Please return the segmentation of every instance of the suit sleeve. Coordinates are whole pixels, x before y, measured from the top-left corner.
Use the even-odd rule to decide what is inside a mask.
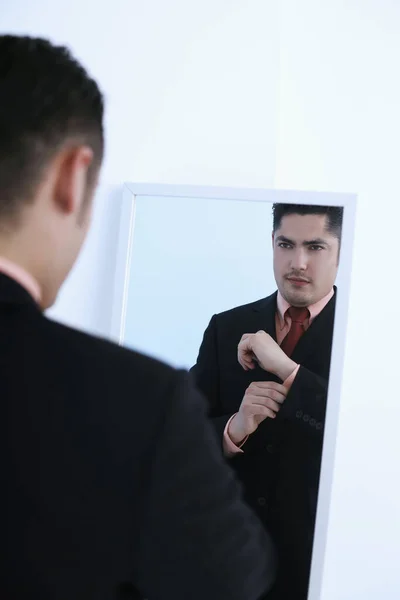
[[[241,499],[241,489],[234,475],[219,452],[214,433],[206,418],[203,399],[189,384],[186,375],[173,391],[154,453],[147,492],[146,508],[140,535],[140,545],[135,561],[135,579],[142,594],[152,600],[171,598],[180,600],[257,600],[271,588],[276,575],[275,553],[270,539],[252,512]]]
[[[328,388],[328,380],[314,373],[302,366],[301,365],[292,384],[284,405],[284,412],[282,416],[295,420],[299,425],[312,435],[319,438],[323,438],[326,409]]]
[[[222,410],[219,395],[219,365],[217,347],[217,333],[216,316],[214,315],[205,331],[196,364],[192,368],[190,372],[195,385],[207,400],[208,404],[208,415],[216,432],[219,443],[222,444],[224,432],[227,423],[233,414],[225,414]]]

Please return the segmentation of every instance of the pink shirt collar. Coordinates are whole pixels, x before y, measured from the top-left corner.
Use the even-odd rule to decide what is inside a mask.
[[[310,313],[309,326],[312,322],[320,313],[322,311],[333,296],[334,292],[333,288],[326,296],[316,303],[307,307]],[[283,297],[278,290],[277,301],[277,308],[280,321],[282,326],[284,324],[285,314],[288,309],[290,305]]]
[[[41,293],[40,286],[33,276],[20,266],[13,262],[5,258],[0,256],[0,272],[11,278],[25,288],[26,290],[38,304],[40,304],[41,298]]]

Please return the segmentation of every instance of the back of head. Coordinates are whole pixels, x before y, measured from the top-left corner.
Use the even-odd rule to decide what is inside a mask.
[[[24,246],[39,246],[36,264],[54,246],[53,258],[60,261],[52,281],[41,281],[48,297],[43,304],[51,304],[58,289],[74,261],[82,240],[72,239],[72,229],[66,229],[71,223],[70,216],[82,216],[81,196],[90,197],[96,182],[103,155],[103,98],[96,83],[66,49],[52,44],[47,40],[23,36],[1,35],[0,40],[0,252],[29,270],[30,266]],[[70,237],[73,250],[62,255],[56,239],[68,246]],[[41,240],[47,237],[50,245],[41,247]],[[40,279],[42,273],[32,273]]]

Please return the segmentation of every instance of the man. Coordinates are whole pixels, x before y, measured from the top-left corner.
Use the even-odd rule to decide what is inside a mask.
[[[86,600],[143,598],[151,600],[254,600],[271,587],[274,577],[274,555],[269,537],[241,499],[239,486],[220,454],[204,412],[204,402],[190,386],[186,375],[143,356],[52,322],[42,314],[54,301],[79,252],[89,226],[93,195],[103,154],[103,100],[96,84],[66,50],[39,39],[0,35],[0,310],[1,438],[2,514],[0,598],[18,600]]]
[[[225,452],[244,485],[247,500],[273,535],[278,548],[280,566],[276,585],[269,598],[284,600],[304,600],[307,594],[317,500],[335,308],[336,290],[334,283],[337,274],[342,221],[342,208],[276,204],[273,208],[273,267],[278,290],[265,299],[213,316],[204,336],[197,362],[192,370],[197,386],[208,398],[211,416]]]

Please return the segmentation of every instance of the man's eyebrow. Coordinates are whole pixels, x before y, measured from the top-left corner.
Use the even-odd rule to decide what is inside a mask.
[[[276,238],[277,243],[278,242],[282,242],[290,244],[295,245],[295,242],[294,242],[288,238],[282,235],[281,235]]]
[[[327,241],[322,238],[315,238],[315,239],[303,241],[302,244],[303,246],[318,245],[328,246],[329,245]],[[276,242],[282,242],[293,245],[293,247],[297,243],[285,236],[281,235],[280,235],[276,238]]]
[[[314,239],[309,241],[305,241],[304,240],[303,245],[323,245],[327,246],[328,244],[328,242],[322,238],[316,238]]]

